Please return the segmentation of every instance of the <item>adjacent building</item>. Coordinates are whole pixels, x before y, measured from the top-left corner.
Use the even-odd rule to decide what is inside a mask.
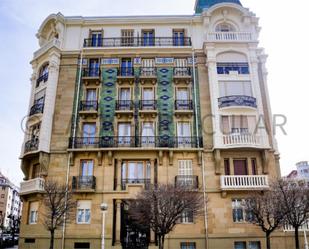
[[[309,181],[309,162],[307,161],[302,161],[297,163],[296,162],[296,166],[297,170],[293,170],[285,177],[288,179],[308,179]]]
[[[0,221],[3,225],[5,229],[10,227],[10,217],[20,218],[22,211],[22,202],[19,195],[19,188],[16,186],[6,177],[0,172]]]
[[[100,17],[64,16],[60,13],[47,16],[36,34],[41,48],[35,52],[32,62],[31,95],[29,103],[28,133],[25,137],[21,154],[21,167],[26,178],[20,187],[24,205],[19,248],[46,248],[49,242],[48,233],[44,228],[40,219],[43,211],[41,197],[46,179],[54,179],[71,185],[77,202],[75,219],[56,234],[56,248],[100,248],[102,225],[101,202],[108,203],[105,244],[107,248],[156,248],[156,237],[153,232],[134,226],[127,212],[130,207],[126,201],[134,199],[137,192],[153,183],[172,183],[176,185],[185,185],[207,196],[209,201],[203,217],[193,217],[190,212],[185,213],[174,231],[167,236],[165,248],[174,249],[256,249],[265,248],[264,235],[259,228],[247,223],[246,211],[242,207],[243,200],[251,193],[268,189],[270,179],[280,177],[279,155],[272,129],[271,111],[267,87],[266,55],[258,45],[259,27],[257,17],[237,0],[196,0],[194,15]],[[292,248],[291,234],[278,231],[272,238],[272,249]]]

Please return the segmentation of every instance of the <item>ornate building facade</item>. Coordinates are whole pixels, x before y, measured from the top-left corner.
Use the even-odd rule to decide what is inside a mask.
[[[280,176],[279,157],[273,132],[271,112],[267,87],[266,55],[258,45],[259,26],[257,17],[237,0],[224,1],[196,0],[195,14],[184,16],[65,17],[60,13],[50,15],[42,24],[37,35],[40,46],[31,62],[33,69],[29,109],[28,128],[21,154],[22,164],[25,180],[21,185],[21,193],[24,200],[24,206],[20,239],[20,248],[45,248],[48,242],[48,234],[40,220],[43,210],[40,198],[46,179],[54,179],[71,185],[77,202],[75,219],[56,233],[56,248],[100,248],[102,227],[101,203],[108,203],[105,244],[107,248],[156,248],[156,236],[152,232],[135,227],[127,214],[126,200],[133,199],[140,190],[154,183],[172,183],[191,187],[208,198],[204,217],[192,217],[189,212],[185,214],[173,232],[168,235],[165,248],[193,249],[197,248],[240,249],[246,248],[255,249],[264,248],[264,236],[260,229],[246,222],[246,213],[240,203],[253,191],[262,191],[268,188],[270,179]],[[288,233],[279,232],[273,238],[273,248],[289,248],[292,243]]]

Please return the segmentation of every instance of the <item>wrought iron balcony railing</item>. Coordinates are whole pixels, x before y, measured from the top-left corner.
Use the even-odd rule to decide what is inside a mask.
[[[98,101],[81,101],[80,104],[80,111],[98,111]]]
[[[96,186],[96,177],[94,176],[73,176],[72,181],[72,189],[75,190],[95,190]]]
[[[198,180],[198,176],[190,175],[177,175],[179,176],[175,176],[175,186],[178,187],[182,187],[190,189],[198,189],[199,184]]]
[[[41,82],[46,82],[48,79],[48,75],[50,74],[46,73],[42,75],[37,79],[36,83],[36,87],[38,87],[39,86]]]
[[[175,100],[175,110],[193,110],[193,104],[192,100]]]
[[[198,146],[202,147],[202,138],[190,137],[179,137],[157,136],[105,136],[103,137],[71,137],[69,140],[69,148],[73,148],[77,149],[82,148],[88,149],[87,148],[133,148],[137,147],[148,148],[197,148]]]
[[[82,77],[89,78],[96,78],[100,77],[100,68],[83,68],[82,71]]]
[[[117,100],[116,103],[116,110],[124,111],[128,111],[133,110],[133,101],[131,100]]]
[[[256,98],[250,96],[238,95],[235,95],[231,96],[226,96],[218,98],[219,106],[219,108],[230,107],[235,106],[239,106],[256,108],[257,106],[256,102]]]
[[[185,37],[181,38],[177,37],[155,37],[146,39],[146,40],[142,37],[118,37],[116,38],[111,38],[91,39],[93,38],[84,39],[84,43],[83,46],[87,48],[88,47],[145,47],[166,46],[191,46],[191,38],[189,37]]]
[[[249,74],[249,64],[247,63],[238,63],[234,62],[236,63],[217,63],[217,73],[220,74],[230,74],[231,71],[236,72],[238,72],[238,74]]]
[[[140,70],[140,76],[149,77],[153,77],[151,76],[155,77],[157,75],[157,71],[155,67],[141,67]]]
[[[178,77],[189,76],[193,75],[191,73],[191,68],[189,67],[174,67],[174,77]]]
[[[134,75],[134,71],[133,67],[120,67],[120,70],[118,72],[118,76],[125,77],[133,77]]]
[[[121,180],[121,184],[122,190],[125,190],[126,189],[126,185],[129,184],[143,184],[145,185],[145,189],[149,189],[151,182],[151,180],[150,179],[134,178],[126,178]]]
[[[155,100],[140,100],[140,110],[156,110],[157,108],[157,101]]]
[[[31,107],[29,115],[30,116],[41,113],[43,113],[44,109],[44,103],[38,103],[36,104],[35,104]]]
[[[24,153],[25,153],[38,150],[39,142],[39,138],[35,137],[37,138],[32,138],[32,139],[27,141],[24,146]]]

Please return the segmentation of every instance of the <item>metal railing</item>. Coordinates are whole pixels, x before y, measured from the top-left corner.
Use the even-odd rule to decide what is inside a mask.
[[[120,70],[118,72],[118,76],[125,77],[133,77],[134,75],[134,71],[133,67],[120,67]]]
[[[29,115],[30,116],[40,113],[43,113],[44,109],[44,103],[38,103],[36,104],[35,104],[31,107]]]
[[[192,75],[191,70],[191,68],[189,67],[174,67],[173,69],[174,77],[179,77],[190,76]]]
[[[116,110],[125,111],[129,110],[133,110],[133,101],[131,100],[117,100],[116,103]]]
[[[44,74],[39,77],[36,82],[36,87],[38,87],[39,86],[41,82],[46,82],[48,79],[48,74],[49,76],[48,72]]]
[[[151,182],[151,180],[150,179],[134,178],[126,178],[121,180],[121,184],[122,190],[125,190],[126,189],[126,185],[129,184],[144,184],[145,188],[145,189],[149,189]]]
[[[243,106],[256,108],[257,106],[256,102],[256,98],[250,96],[240,95],[233,95],[231,96],[226,96],[218,98],[219,108],[221,108],[233,106]]]
[[[43,192],[44,190],[45,180],[42,178],[37,178],[22,182],[21,181],[20,188],[20,195],[28,194],[38,192]]]
[[[175,100],[175,110],[193,110],[193,101],[191,100]]]
[[[72,181],[72,189],[75,190],[95,190],[96,186],[96,177],[94,176],[73,176]]]
[[[176,176],[175,177],[175,186],[178,187],[182,187],[192,189],[198,189],[199,184],[198,181],[198,176],[190,175],[178,175]]]
[[[157,71],[155,67],[141,67],[140,70],[140,76],[149,77],[154,76],[154,78],[157,74]]]
[[[24,146],[24,153],[25,153],[38,150],[39,142],[39,138],[35,137],[37,138],[32,138],[32,139],[27,141]]]
[[[191,38],[189,37],[178,38],[174,37],[158,37],[148,38],[146,39],[142,37],[119,37],[115,38],[104,38],[98,39],[92,38],[84,39],[84,43],[83,46],[87,48],[88,47],[145,47],[166,46],[191,46]]]
[[[241,42],[250,41],[254,41],[254,37],[252,33],[250,32],[211,32],[207,34],[206,40],[208,41],[212,41],[227,42],[231,41],[236,42],[234,41]]]
[[[98,101],[81,101],[80,104],[80,111],[98,111]]]
[[[128,148],[140,147],[163,148],[197,148],[198,142],[201,148],[202,146],[202,138],[197,139],[196,137],[176,137],[154,136],[105,136],[103,137],[71,137],[69,140],[69,148],[77,148],[75,149],[84,148],[117,148],[121,147]]]
[[[155,100],[140,100],[140,110],[156,110],[157,108],[157,101]]]
[[[82,77],[96,78],[100,77],[100,68],[83,68],[82,71]]]
[[[268,176],[266,175],[226,175],[220,177],[220,181],[221,189],[226,190],[251,189],[264,189],[269,187]]]

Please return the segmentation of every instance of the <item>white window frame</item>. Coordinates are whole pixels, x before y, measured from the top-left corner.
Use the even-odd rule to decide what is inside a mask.
[[[80,200],[78,201],[77,201],[76,218],[76,224],[91,224],[91,201],[87,200]],[[89,219],[90,220],[86,221],[86,211],[90,212],[89,213]],[[83,212],[81,218],[82,218],[80,222],[79,217],[79,213],[80,211]]]

